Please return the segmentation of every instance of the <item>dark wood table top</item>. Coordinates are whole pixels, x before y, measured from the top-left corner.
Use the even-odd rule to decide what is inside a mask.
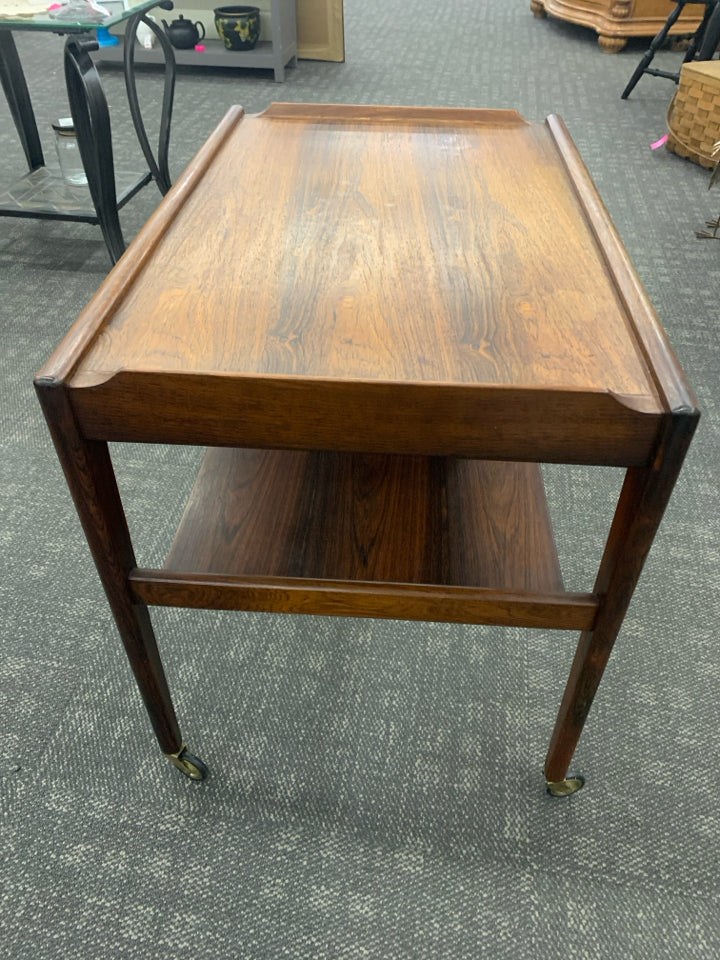
[[[42,374],[69,383],[78,417],[89,437],[252,446],[312,447],[630,464],[648,459],[661,415],[692,399],[684,378],[624,249],[562,121],[552,116],[544,125],[529,124],[513,111],[277,104],[257,116],[233,107],[107,280]]]

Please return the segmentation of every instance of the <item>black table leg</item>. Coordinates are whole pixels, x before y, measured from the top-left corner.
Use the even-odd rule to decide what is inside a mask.
[[[0,81],[24,151],[31,171],[44,166],[44,159],[34,114],[27,86],[11,31],[0,29]]]
[[[70,36],[65,45],[65,72],[70,109],[76,131],[78,144],[96,214],[112,261],[116,263],[125,249],[118,213],[110,121],[106,98],[96,69],[89,55],[91,51],[97,50],[99,45],[95,39]]]

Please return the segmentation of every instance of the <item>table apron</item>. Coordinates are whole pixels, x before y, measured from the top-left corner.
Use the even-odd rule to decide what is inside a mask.
[[[109,441],[280,449],[320,449],[363,452],[431,455],[500,460],[573,463],[639,467],[652,461],[664,413],[639,410],[612,393],[575,390],[362,381],[168,374],[119,374],[101,384],[70,390],[71,402],[84,437]]]

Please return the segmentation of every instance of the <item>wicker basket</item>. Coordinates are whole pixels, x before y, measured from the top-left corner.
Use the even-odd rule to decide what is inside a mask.
[[[716,144],[720,139],[720,60],[691,62],[682,66],[678,90],[668,110],[668,125],[669,133],[666,145],[670,151],[708,168],[714,168],[718,161],[718,154],[712,155]]]

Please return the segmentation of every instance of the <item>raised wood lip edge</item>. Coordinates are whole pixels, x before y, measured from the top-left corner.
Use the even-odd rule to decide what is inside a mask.
[[[232,106],[190,162],[162,202],[151,215],[148,220],[57,347],[36,374],[35,382],[67,382],[78,368],[86,352],[102,329],[109,321],[137,277],[144,268],[184,203],[200,182],[215,156],[224,145],[233,129],[244,117],[244,109],[240,106]]]
[[[570,179],[623,306],[628,328],[632,335],[667,412],[697,410],[697,400],[657,314],[631,261],[617,229],[588,170],[561,117],[551,114],[545,120]]]
[[[449,107],[323,103],[274,101],[265,110],[255,114],[248,114],[247,119],[291,120],[329,122],[388,122],[397,121],[426,122],[438,125],[463,123],[469,125],[514,126],[532,126],[517,110],[503,108]]]
[[[642,413],[625,405],[607,391],[597,392],[519,388],[507,385],[430,388],[414,383],[356,382],[340,379],[311,384],[301,379],[272,381],[260,375],[255,377],[153,374],[143,377],[119,376],[97,388],[68,389],[75,415],[87,439],[213,446],[302,449],[333,449],[383,453],[450,455],[472,459],[589,463],[617,466],[639,466],[651,460],[665,412]],[[457,425],[449,432],[443,410],[454,409]],[[145,410],[156,409],[157,417],[149,420]],[[391,405],[398,416],[388,419],[386,412]],[[181,413],[190,406],[194,410],[192,418]],[[298,416],[305,425],[299,430]]]

